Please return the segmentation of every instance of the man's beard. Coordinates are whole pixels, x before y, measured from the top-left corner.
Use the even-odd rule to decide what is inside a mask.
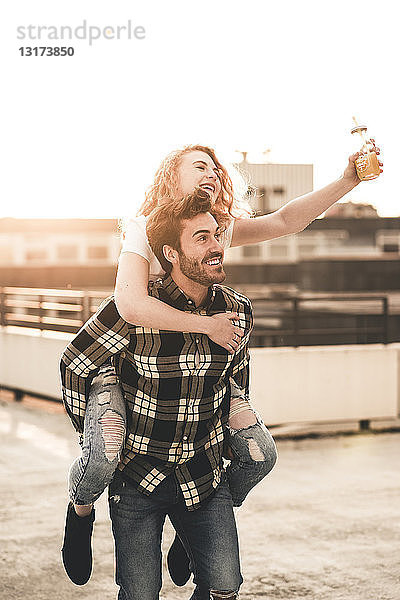
[[[201,285],[208,287],[213,284],[217,283],[221,283],[226,279],[226,275],[221,264],[218,268],[214,267],[207,267],[203,261],[200,264],[198,260],[186,256],[182,251],[178,251],[180,267],[181,272],[189,279]],[[207,257],[206,260],[210,260],[213,257]]]

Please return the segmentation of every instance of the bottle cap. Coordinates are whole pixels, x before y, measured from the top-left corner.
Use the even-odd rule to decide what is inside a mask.
[[[365,131],[363,132],[367,131],[367,126],[363,125],[357,125],[351,129],[351,134],[358,132]]]

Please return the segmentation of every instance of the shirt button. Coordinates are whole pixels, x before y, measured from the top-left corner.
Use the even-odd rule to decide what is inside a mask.
[[[193,305],[193,301],[189,300],[188,299],[188,304],[191,305]]]
[[[198,338],[196,338],[196,343],[200,343],[200,339]]]
[[[188,437],[187,436],[183,436],[183,440],[186,441],[187,441]]]

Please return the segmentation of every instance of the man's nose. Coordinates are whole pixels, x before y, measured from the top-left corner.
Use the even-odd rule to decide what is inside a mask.
[[[222,258],[223,260],[224,248],[221,242],[215,238],[213,238],[213,241],[211,245],[211,250],[214,251],[222,252]]]

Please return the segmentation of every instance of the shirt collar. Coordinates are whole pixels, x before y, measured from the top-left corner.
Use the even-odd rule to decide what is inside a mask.
[[[166,275],[162,280],[163,284],[162,287],[170,297],[176,307],[182,310],[192,310],[196,308],[194,301],[183,292],[177,285],[170,275]],[[208,289],[207,295],[201,306],[197,307],[199,309],[206,309],[210,308],[215,298],[216,290],[215,286],[211,285]]]

